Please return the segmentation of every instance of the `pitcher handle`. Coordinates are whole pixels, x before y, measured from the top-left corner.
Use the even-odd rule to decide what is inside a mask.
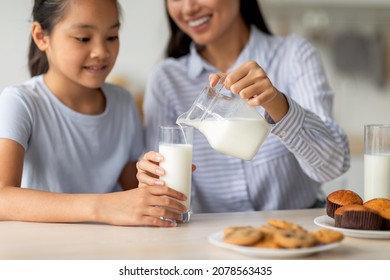
[[[224,85],[223,83],[227,75],[228,74],[223,73],[219,73],[221,74],[218,74],[219,78],[219,80],[216,86],[214,87],[216,92],[219,93],[221,93],[219,92],[223,89]]]

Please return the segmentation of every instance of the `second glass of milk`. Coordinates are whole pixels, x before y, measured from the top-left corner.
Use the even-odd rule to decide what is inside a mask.
[[[193,127],[181,127],[177,125],[165,126],[160,127],[159,152],[164,156],[164,160],[159,164],[165,171],[165,175],[161,176],[160,178],[165,181],[165,185],[180,192],[185,194],[187,196],[187,200],[183,202],[181,201],[186,207],[188,211],[182,214],[183,223],[188,223],[190,219],[191,193],[192,170],[193,132]]]
[[[390,125],[376,124],[372,124],[368,125],[365,125],[364,130],[364,199],[366,201],[375,198],[385,198],[390,199]]]

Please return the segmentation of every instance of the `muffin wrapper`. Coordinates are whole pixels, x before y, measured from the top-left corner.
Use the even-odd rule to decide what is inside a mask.
[[[342,215],[334,215],[335,227],[342,227],[341,220],[342,222]]]
[[[331,202],[328,200],[326,202],[326,212],[329,217],[334,218],[334,213],[340,206],[341,208],[341,205]]]
[[[346,228],[365,230],[380,230],[382,225],[382,217],[379,215],[371,212],[355,211],[344,211],[342,215],[341,223],[341,227]]]
[[[384,230],[390,230],[390,219],[384,218],[383,217],[382,225],[381,229]]]

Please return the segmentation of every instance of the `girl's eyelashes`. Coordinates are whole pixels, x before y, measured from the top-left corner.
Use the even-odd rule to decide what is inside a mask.
[[[119,36],[117,35],[115,36],[111,36],[107,38],[109,41],[115,41],[119,39]]]
[[[83,43],[89,42],[91,39],[87,37],[75,37],[76,40]],[[115,41],[119,39],[119,36],[117,35],[113,36],[111,36],[107,37],[107,40],[110,41]]]
[[[90,40],[90,38],[86,37],[75,37],[75,39],[81,42],[89,42]]]

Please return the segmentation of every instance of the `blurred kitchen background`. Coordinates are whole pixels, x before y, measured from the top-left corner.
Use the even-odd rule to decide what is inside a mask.
[[[296,33],[310,40],[319,50],[331,85],[335,92],[334,107],[334,117],[348,134],[352,156],[352,165],[348,173],[324,186],[326,193],[342,188],[354,190],[363,196],[363,133],[365,124],[374,123],[390,123],[390,0],[258,0],[273,32],[279,35]],[[138,102],[142,102],[143,92],[149,71],[163,56],[168,33],[163,0],[120,0],[123,10],[121,37],[121,48],[117,63],[109,79],[128,88]],[[1,60],[0,75],[0,91],[8,85],[21,83],[29,78],[27,67],[27,54],[30,32],[32,0],[14,0],[12,1],[0,1],[0,32],[1,36],[0,55]]]

